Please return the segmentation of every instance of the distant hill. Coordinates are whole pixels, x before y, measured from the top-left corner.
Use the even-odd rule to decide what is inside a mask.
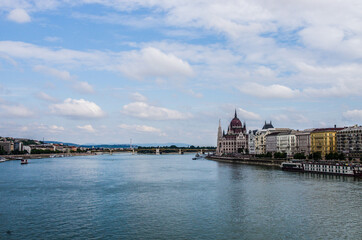
[[[79,144],[71,143],[56,141],[44,141],[44,143],[49,143],[58,144],[62,144],[68,146],[81,146]]]
[[[130,148],[130,144],[89,144],[91,143],[85,144],[78,144],[65,142],[55,141],[45,141],[45,143],[61,144],[69,146],[73,146],[90,148],[94,147],[95,148]],[[191,146],[190,144],[180,143],[145,143],[141,144],[132,144],[132,147],[168,147],[174,145],[178,147],[187,147]]]
[[[140,147],[168,147],[172,145],[174,145],[178,147],[189,147],[190,145],[191,144],[179,143],[146,143],[144,144],[136,144]]]

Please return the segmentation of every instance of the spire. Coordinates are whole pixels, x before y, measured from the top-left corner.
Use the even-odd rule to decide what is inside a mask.
[[[222,138],[223,135],[222,134],[221,122],[220,118],[219,120],[218,134],[218,139]]]
[[[237,112],[235,108],[235,116],[233,117],[237,118]]]

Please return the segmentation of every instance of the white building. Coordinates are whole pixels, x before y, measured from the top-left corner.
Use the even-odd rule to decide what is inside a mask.
[[[296,138],[296,132],[294,131],[290,131],[288,132],[284,132],[277,134],[277,146],[278,152],[288,153],[287,154],[287,156],[292,156],[296,151],[296,147],[297,143]]]

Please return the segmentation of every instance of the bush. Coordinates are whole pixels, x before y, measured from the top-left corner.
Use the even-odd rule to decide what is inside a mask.
[[[321,154],[321,152],[314,152],[312,155],[312,159],[317,160],[318,160],[322,159]]]
[[[294,154],[293,158],[296,159],[306,159],[306,155],[305,157],[304,153],[298,153]]]
[[[274,158],[287,158],[287,153],[283,152],[275,152],[274,154]]]

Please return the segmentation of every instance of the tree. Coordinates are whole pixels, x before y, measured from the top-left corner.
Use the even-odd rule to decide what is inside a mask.
[[[305,157],[304,153],[298,153],[294,154],[293,158],[296,159],[306,159],[306,155]]]
[[[312,158],[315,160],[319,160],[323,157],[321,157],[321,152],[315,152],[312,154]]]
[[[288,155],[284,152],[275,152],[274,154],[274,158],[286,158],[287,156]]]

